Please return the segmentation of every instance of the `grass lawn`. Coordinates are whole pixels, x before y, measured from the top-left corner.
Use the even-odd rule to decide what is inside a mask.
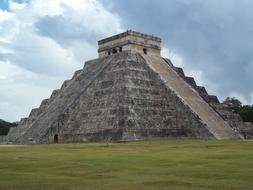
[[[55,189],[59,190],[70,189],[76,190],[81,189],[97,190],[101,189],[110,190],[119,190],[146,189],[144,190],[168,189],[172,190],[197,189],[203,190],[207,189],[238,190],[246,189],[253,190],[253,141],[215,141],[193,140],[152,140],[150,141],[144,141],[124,143],[94,143],[72,144],[26,145],[28,146],[0,146],[0,190],[7,190],[11,189],[38,190],[43,189],[50,190]]]

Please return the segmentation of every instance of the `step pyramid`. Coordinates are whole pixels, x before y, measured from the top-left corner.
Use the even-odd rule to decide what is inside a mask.
[[[162,58],[157,52],[158,48],[152,44],[145,47],[145,51],[141,52],[139,46],[129,47],[129,38],[124,46],[120,40],[121,45],[120,48],[107,51],[107,46],[101,46],[116,39],[133,35],[134,34],[128,31],[100,42],[99,58],[86,62],[83,69],[76,71],[72,78],[64,82],[60,89],[54,91],[49,99],[43,100],[39,108],[33,109],[28,118],[21,119],[18,127],[12,128],[4,140],[5,142],[14,143],[30,143],[71,142],[95,141],[128,140],[163,137],[190,138],[219,139],[238,139],[242,137],[238,131],[231,127],[218,111],[213,108],[212,104],[219,104],[218,99],[214,96],[208,95],[204,87],[197,86],[193,78],[184,76],[183,70],[173,66],[169,59]],[[133,33],[138,35],[141,33]]]

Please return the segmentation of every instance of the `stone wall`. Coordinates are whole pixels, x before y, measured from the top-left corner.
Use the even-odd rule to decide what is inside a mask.
[[[154,36],[141,33],[132,31],[128,31],[123,33],[98,41],[99,49],[98,48],[99,57],[103,57],[118,52],[130,50],[135,51],[140,53],[144,53],[144,49],[145,49],[145,53],[157,55],[160,55],[161,45],[161,39],[157,37]]]

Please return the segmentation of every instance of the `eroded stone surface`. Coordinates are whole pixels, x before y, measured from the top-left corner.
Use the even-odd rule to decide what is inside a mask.
[[[205,125],[197,115],[191,111],[173,91],[168,88],[154,71],[150,69],[140,54],[128,51],[87,62],[83,70],[70,81],[68,86],[63,88],[49,99],[53,98],[47,106],[43,108],[43,112],[39,114],[31,114],[29,118],[21,125],[11,131],[7,139],[16,143],[26,143],[30,141],[37,142],[53,142],[57,133],[57,139],[61,142],[66,142],[94,140],[122,140],[137,139],[149,137],[177,137],[200,138],[215,138],[207,129]]]
[[[252,126],[244,124],[240,118],[231,113],[226,110],[222,110],[220,104],[215,102],[215,110],[211,105],[212,101],[207,101],[205,105],[203,95],[209,96],[204,87],[197,86],[193,78],[185,77],[182,69],[178,68],[174,68],[172,64],[162,63],[161,58],[152,60],[158,60],[158,63],[152,63],[150,68],[147,60],[139,53],[129,51],[125,51],[114,55],[93,60],[86,63],[84,68],[76,72],[71,80],[65,81],[60,89],[53,92],[49,99],[43,100],[39,108],[33,109],[28,118],[22,119],[17,127],[12,129],[4,141],[14,143],[45,143],[57,141],[62,142],[96,141],[103,140],[128,140],[157,137],[198,138],[239,138],[241,133],[245,137],[245,133],[250,133]],[[183,94],[178,94],[177,87],[166,84],[161,78],[168,77],[164,75],[172,77],[170,82],[177,83],[184,86]],[[151,68],[159,64],[164,64],[170,67],[163,68],[162,74]],[[203,106],[208,108],[204,116],[196,110]],[[164,69],[171,69],[175,69],[174,78],[168,71],[164,72]],[[225,121],[227,121],[235,132],[228,132],[233,130],[227,128]],[[211,125],[205,117],[215,118]],[[215,111],[221,116],[216,116]],[[221,123],[223,117],[224,124]],[[252,136],[247,135],[247,138]]]

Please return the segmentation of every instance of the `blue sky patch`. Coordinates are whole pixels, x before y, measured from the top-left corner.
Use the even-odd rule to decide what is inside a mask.
[[[4,10],[8,10],[9,9],[9,5],[8,0],[0,0],[0,9]],[[22,3],[28,3],[32,0],[13,0],[13,2]]]
[[[0,9],[4,10],[8,10],[8,1],[6,0],[0,0]]]

